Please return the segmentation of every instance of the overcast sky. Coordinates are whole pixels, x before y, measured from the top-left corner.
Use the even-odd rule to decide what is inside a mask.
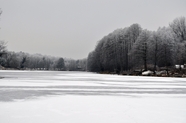
[[[184,16],[186,17],[186,0],[0,0],[0,7],[3,12],[0,18],[0,40],[8,42],[8,50],[17,52],[21,51],[31,53],[40,53],[44,55],[48,55],[71,58],[78,59],[87,57],[88,53],[94,49],[97,42],[104,36],[118,28],[122,28],[127,27],[134,23],[139,23],[144,29],[153,30],[157,30],[157,27],[168,26],[171,21],[177,17]]]

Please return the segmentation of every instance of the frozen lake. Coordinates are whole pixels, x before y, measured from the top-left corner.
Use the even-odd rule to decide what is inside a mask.
[[[0,123],[186,123],[186,78],[172,78],[150,77],[127,76],[109,75],[105,75],[86,72],[65,72],[37,71],[6,71],[0,70]]]

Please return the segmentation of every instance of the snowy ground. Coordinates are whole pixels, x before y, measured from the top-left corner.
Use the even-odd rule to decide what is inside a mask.
[[[106,75],[82,72],[58,72],[36,71],[0,71],[0,123],[186,123],[186,78],[168,78],[146,77],[128,76]]]

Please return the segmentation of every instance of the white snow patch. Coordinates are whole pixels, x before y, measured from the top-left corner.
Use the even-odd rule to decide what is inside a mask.
[[[92,73],[78,72],[65,72],[21,71],[6,71],[0,70],[0,77],[6,77],[0,80],[0,123],[186,123],[186,80],[182,78],[145,77],[131,76],[104,75]],[[9,100],[5,100],[6,96]],[[95,96],[90,94],[95,93]]]

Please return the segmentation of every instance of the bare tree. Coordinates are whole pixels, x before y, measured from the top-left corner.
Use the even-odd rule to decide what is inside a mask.
[[[181,17],[174,19],[172,23],[170,23],[170,26],[174,34],[175,34],[176,48],[175,63],[180,65],[180,70],[181,68],[181,64],[185,64],[186,60],[186,49],[185,51],[186,45],[186,18],[184,17]]]
[[[159,61],[158,65],[159,63],[159,66],[164,66],[166,67],[167,73],[168,75],[168,67],[174,64],[173,63],[174,59],[173,61],[175,54],[174,55],[175,51],[175,43],[174,38],[169,28],[167,28],[163,27],[165,28],[160,28],[158,31],[160,39],[159,47],[160,46],[158,53],[159,52],[158,56],[159,58],[158,62]]]
[[[7,45],[7,43],[3,41],[0,41],[0,56],[1,58],[3,54],[6,54],[7,48],[6,50],[7,46],[6,43]]]
[[[150,38],[149,47],[149,51],[151,55],[150,54],[150,59],[151,59],[154,65],[154,70],[153,68],[155,74],[157,64],[158,58],[159,45],[160,39],[157,33],[158,32],[153,32],[151,37]]]
[[[186,21],[185,17],[182,17],[174,19],[172,23],[169,24],[173,31],[180,40],[180,42],[186,41]]]
[[[4,41],[0,41],[0,57],[5,53],[6,49],[6,43]],[[2,10],[0,8],[0,16],[2,14]]]

